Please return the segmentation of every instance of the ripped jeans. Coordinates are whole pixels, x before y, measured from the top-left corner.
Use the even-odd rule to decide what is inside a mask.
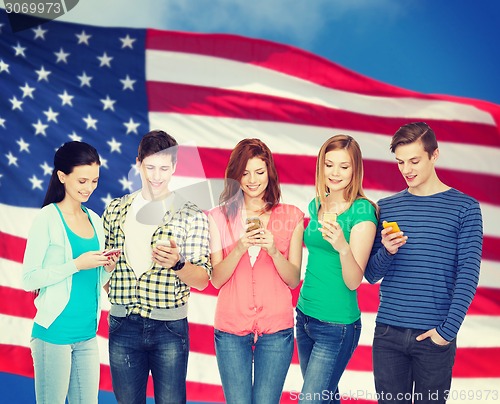
[[[189,346],[188,323],[186,318],[173,321],[163,321],[144,318],[138,315],[131,315],[127,317],[116,317],[110,315],[109,324],[109,355],[113,389],[118,403],[135,404],[146,404],[146,389],[150,370],[153,381],[155,404],[179,404],[186,403],[186,381]]]

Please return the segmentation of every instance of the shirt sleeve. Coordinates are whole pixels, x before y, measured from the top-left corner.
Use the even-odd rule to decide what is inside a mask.
[[[202,267],[205,269],[209,277],[211,277],[212,267],[210,261],[209,232],[209,226],[208,217],[201,211],[195,213],[189,227],[184,248],[185,259],[194,265]]]
[[[461,227],[459,231],[457,250],[458,255],[457,260],[457,275],[451,303],[446,319],[441,325],[437,327],[437,331],[446,341],[451,341],[456,337],[459,330],[475,294],[479,278],[480,266],[482,251],[483,230],[481,209],[478,202],[474,201],[472,205],[465,210],[465,213],[461,221]]]
[[[366,267],[364,275],[366,280],[370,283],[373,284],[381,280],[387,273],[389,269],[394,258],[394,255],[391,255],[382,244],[381,239],[381,232],[383,228],[381,223],[377,223],[377,229],[375,238],[370,257]]]

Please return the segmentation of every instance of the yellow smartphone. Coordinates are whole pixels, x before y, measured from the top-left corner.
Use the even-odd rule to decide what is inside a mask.
[[[396,221],[392,222],[383,221],[383,227],[384,229],[390,227],[393,229],[388,233],[391,234],[400,232],[400,229]]]
[[[329,223],[335,223],[337,220],[337,213],[333,212],[324,212],[322,216],[322,220]]]
[[[262,228],[262,224],[260,218],[256,217],[251,217],[246,219],[246,223],[248,227],[247,227],[246,231],[248,232]]]

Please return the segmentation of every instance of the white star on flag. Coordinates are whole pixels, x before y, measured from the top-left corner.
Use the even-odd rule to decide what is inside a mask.
[[[133,91],[134,91],[134,89],[133,85],[135,84],[136,80],[132,80],[128,74],[125,79],[119,81],[123,84],[123,90],[129,89]]]
[[[108,160],[100,155],[99,158],[100,156],[101,166],[104,168],[108,168]]]
[[[78,135],[73,131],[72,133],[67,136],[73,141],[82,141],[82,137]]]
[[[14,110],[18,109],[21,111],[22,111],[22,107],[23,101],[19,100],[18,100],[16,96],[13,96],[9,101],[11,102],[12,106],[12,110]]]
[[[67,64],[67,58],[70,54],[71,53],[66,53],[61,47],[59,51],[60,52],[54,52],[54,53],[57,57],[56,63],[62,62]]]
[[[66,105],[73,106],[72,102],[72,98],[73,100],[74,96],[68,94],[66,90],[64,90],[63,94],[58,94],[58,97],[61,98],[62,102],[62,106]]]
[[[122,186],[122,190],[125,191],[131,192],[132,190],[133,182],[127,179],[126,177],[122,177],[119,181]]]
[[[32,184],[32,189],[38,189],[43,190],[42,183],[43,185],[43,180],[39,179],[34,175],[32,175],[32,177],[28,179]]]
[[[102,203],[103,201],[104,206],[106,206],[110,203],[113,198],[110,193],[107,193],[105,197],[101,198]]]
[[[27,82],[26,82],[24,86],[23,87],[19,87],[23,93],[23,98],[28,97],[29,97],[32,99],[34,98],[33,93],[35,90],[35,88],[34,87],[30,87]]]
[[[126,134],[133,133],[138,134],[137,128],[140,126],[140,123],[136,122],[135,123],[131,117],[129,121],[130,122],[125,122],[123,123],[127,130]]]
[[[113,58],[114,57],[109,57],[105,51],[104,54],[102,56],[98,56],[97,59],[99,59],[101,63],[100,62],[100,67],[107,66],[107,67],[111,67],[111,61]]]
[[[113,111],[114,111],[114,104],[117,102],[114,100],[110,99],[109,95],[107,95],[105,99],[100,99],[101,103],[103,103],[103,110],[105,110],[109,109]]]
[[[32,124],[33,127],[35,127],[35,135],[37,135],[42,134],[43,136],[47,136],[46,135],[45,131],[47,127],[48,129],[48,125],[42,123],[40,119],[39,119],[36,124]]]
[[[134,41],[135,43],[136,39],[130,37],[128,33],[127,36],[123,38],[119,38],[122,43],[122,48],[124,48],[128,47],[131,49],[133,49],[133,43]]]
[[[5,63],[1,58],[0,60],[0,73],[4,72],[4,71],[8,73],[10,73],[9,70],[9,65]]]
[[[97,128],[96,123],[97,125],[98,120],[93,118],[89,113],[86,118],[82,118],[85,123],[87,124],[86,129],[90,129],[91,128],[97,130]]]
[[[91,87],[90,82],[91,81],[93,77],[89,76],[88,77],[84,70],[81,76],[77,76],[77,77],[80,81],[80,87],[86,86]]]
[[[19,56],[26,57],[25,53],[24,52],[26,49],[26,47],[22,47],[19,42],[18,42],[16,46],[12,46],[12,47],[15,51],[15,56]]]
[[[13,165],[18,166],[17,160],[19,159],[12,154],[13,153],[9,151],[9,153],[4,156],[6,156],[8,160],[8,164],[9,166]]]
[[[40,166],[42,169],[44,173],[44,175],[51,175],[53,170],[53,167],[49,166],[47,162],[45,160]]]
[[[122,143],[116,141],[116,140],[113,136],[111,140],[106,142],[110,147],[110,151],[112,152],[116,152],[121,153],[121,147]]]
[[[45,70],[44,66],[42,65],[40,69],[34,71],[36,72],[38,76],[38,80],[36,81],[47,81],[48,83],[48,77],[51,73],[51,71],[49,71]]]
[[[92,36],[85,33],[84,29],[80,34],[74,34],[77,36],[78,40],[78,44],[84,44],[88,46],[89,44],[89,40]]]
[[[41,26],[39,26],[35,29],[32,29],[32,30],[35,34],[34,40],[39,38],[45,40],[45,34],[47,31],[48,30],[44,30]]]
[[[21,152],[25,151],[29,153],[30,152],[29,149],[30,144],[25,142],[23,138],[21,138],[15,142],[20,146],[20,152]]]
[[[49,122],[53,121],[58,124],[57,117],[60,114],[57,112],[53,111],[51,107],[48,107],[50,108],[47,111],[43,111],[47,118],[47,122]]]

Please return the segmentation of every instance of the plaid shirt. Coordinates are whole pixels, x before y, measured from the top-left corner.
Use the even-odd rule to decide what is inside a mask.
[[[127,306],[127,314],[138,314],[149,319],[152,309],[169,309],[181,307],[187,303],[190,293],[190,287],[180,280],[174,271],[153,262],[152,267],[137,279],[133,270],[126,261],[126,254],[121,254],[110,281],[109,299],[111,304]],[[185,259],[194,265],[203,267],[210,277],[212,270],[209,257],[209,231],[208,220],[205,214],[193,203],[175,198],[174,204],[180,207],[170,208],[166,213],[161,224],[155,231],[151,240],[152,248],[159,239],[174,239]],[[103,214],[103,220],[106,239],[106,248],[119,248],[124,251],[125,236],[124,229],[125,218],[133,201],[138,192],[112,200]]]

